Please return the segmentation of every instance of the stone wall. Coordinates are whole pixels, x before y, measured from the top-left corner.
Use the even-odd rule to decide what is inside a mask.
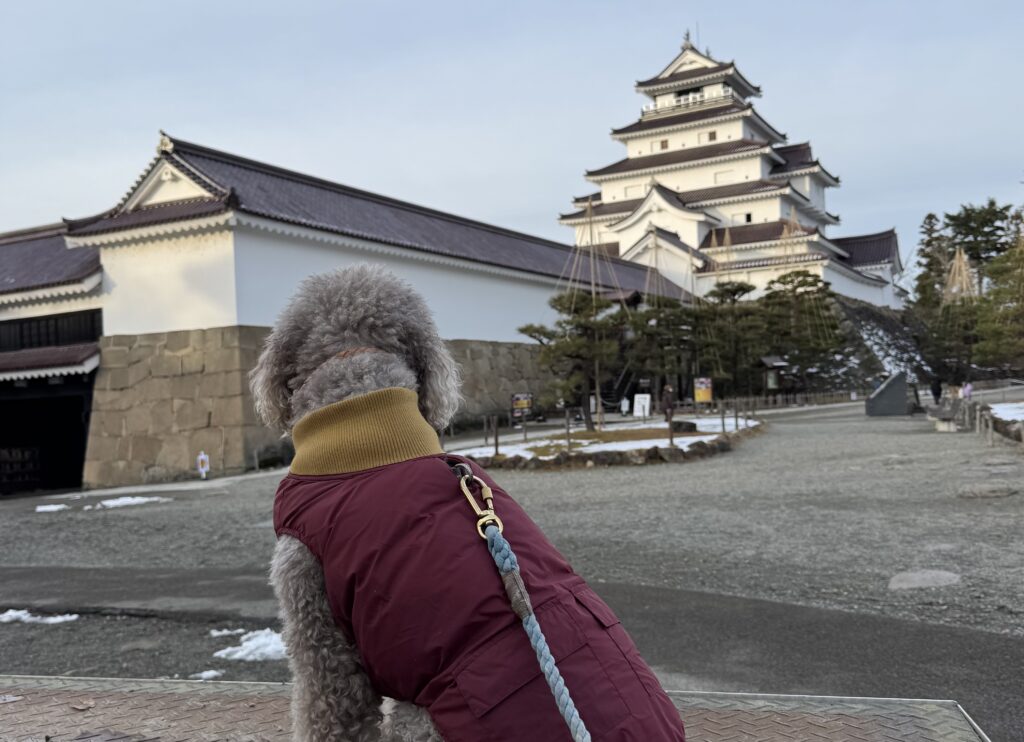
[[[84,486],[92,487],[172,480],[195,476],[195,458],[201,449],[209,455],[212,475],[239,473],[251,467],[256,449],[275,442],[278,437],[258,424],[245,375],[255,364],[267,327],[227,327],[214,329],[101,337],[101,363],[97,373],[84,472]]]
[[[550,373],[542,368],[539,362],[540,345],[530,343],[509,343],[468,340],[447,341],[449,348],[458,364],[462,367],[464,401],[457,418],[474,425],[479,423],[479,416],[486,414],[506,414],[510,407],[511,394],[522,392],[529,392],[537,396],[545,392],[552,378]]]
[[[85,487],[98,487],[195,478],[195,458],[201,449],[209,455],[212,475],[236,474],[255,467],[255,458],[280,447],[280,438],[257,422],[246,375],[254,366],[268,328],[243,326],[138,335],[105,336],[101,340],[101,364],[97,373],[84,472]],[[482,414],[507,413],[512,392],[542,393],[551,377],[538,364],[539,346],[531,344],[457,340],[448,343],[455,359],[463,369],[465,400],[458,418],[475,425]]]

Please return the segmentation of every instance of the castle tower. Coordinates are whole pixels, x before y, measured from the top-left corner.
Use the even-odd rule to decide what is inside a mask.
[[[829,281],[835,291],[878,304],[900,306],[905,292],[893,283],[902,270],[895,230],[857,237],[835,238],[826,235],[841,220],[826,208],[826,190],[839,186],[839,180],[814,157],[809,143],[788,144],[786,136],[760,117],[751,100],[761,96],[761,89],[749,81],[732,61],[722,62],[698,50],[687,38],[679,54],[656,76],[636,83],[636,90],[648,98],[637,121],[612,131],[612,138],[626,146],[626,158],[585,173],[585,178],[601,190],[574,199],[575,211],[560,216],[559,223],[574,228],[576,245],[590,245],[591,236],[602,252],[650,265],[651,241],[645,238],[655,227],[663,237],[661,244],[670,246],[660,258],[660,270],[677,285],[696,286],[699,296],[714,287],[716,270],[719,281],[747,281],[756,287],[753,297],[760,295],[771,280],[793,270],[807,270]],[[722,248],[726,228],[732,244]],[[584,207],[590,200],[591,215]]]

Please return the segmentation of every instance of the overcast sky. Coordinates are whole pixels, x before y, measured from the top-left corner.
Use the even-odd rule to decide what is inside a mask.
[[[687,27],[721,60],[735,59],[744,75],[765,92],[755,105],[792,143],[810,139],[821,162],[843,182],[829,193],[829,208],[843,219],[829,234],[856,234],[897,226],[905,256],[913,247],[922,215],[989,197],[1024,203],[1024,139],[1020,127],[1024,104],[1024,10],[1019,2],[661,2],[314,2],[303,0],[227,2],[58,2],[38,1],[0,4],[0,227],[4,231],[103,211],[119,199],[153,156],[160,128],[180,138],[477,219],[563,241],[572,233],[555,222],[574,196],[591,191],[581,173],[622,158],[625,148],[608,138],[609,129],[635,121],[643,100],[633,89],[634,81],[654,75],[677,53]]]

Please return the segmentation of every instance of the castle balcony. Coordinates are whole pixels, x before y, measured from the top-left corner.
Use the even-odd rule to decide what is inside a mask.
[[[696,109],[721,105],[733,102],[744,102],[743,98],[728,86],[723,86],[722,90],[710,94],[702,92],[679,95],[671,99],[652,102],[643,106],[641,116],[645,119]]]

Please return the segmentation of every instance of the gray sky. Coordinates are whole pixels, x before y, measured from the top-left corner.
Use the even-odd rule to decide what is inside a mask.
[[[117,202],[152,157],[160,127],[178,137],[377,192],[562,241],[571,241],[571,232],[554,221],[572,196],[589,192],[581,173],[625,156],[607,131],[634,121],[644,100],[632,90],[633,81],[654,75],[677,53],[686,27],[700,28],[699,44],[720,59],[735,59],[745,76],[765,91],[756,106],[792,143],[810,139],[821,162],[844,183],[829,193],[829,208],[844,219],[833,235],[856,234],[897,226],[905,255],[913,248],[922,215],[993,196],[1005,202],[1024,203],[1024,139],[1021,135],[1024,5],[1012,2],[697,2],[315,2],[304,0],[175,3],[38,1],[0,4],[0,112],[0,232],[100,212]]]

